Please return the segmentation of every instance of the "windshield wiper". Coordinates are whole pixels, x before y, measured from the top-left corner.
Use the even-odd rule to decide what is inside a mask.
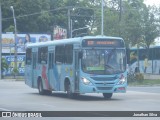
[[[108,64],[104,65],[108,68],[112,69],[113,71],[114,69],[114,67]]]

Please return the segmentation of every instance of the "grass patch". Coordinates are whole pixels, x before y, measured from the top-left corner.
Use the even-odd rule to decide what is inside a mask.
[[[151,80],[147,79],[145,79],[141,82],[136,81],[134,82],[129,82],[128,85],[132,86],[143,85],[147,85],[151,86],[156,85],[160,85],[160,79]]]

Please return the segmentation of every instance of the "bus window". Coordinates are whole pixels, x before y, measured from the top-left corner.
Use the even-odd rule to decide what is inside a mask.
[[[31,65],[32,57],[32,49],[28,48],[26,51],[26,65]]]
[[[123,73],[126,69],[126,60],[125,50],[121,49],[123,50],[118,49],[113,51],[113,49],[106,49],[104,50],[98,49],[94,50],[83,50],[82,67],[82,68],[85,73],[98,74],[104,75],[108,74],[114,74]]]
[[[48,51],[47,47],[41,47],[43,48],[39,48],[38,51],[38,63],[43,64],[47,64],[47,55]]]
[[[65,63],[68,64],[72,64],[73,60],[73,45],[66,45],[65,48]]]
[[[64,61],[64,52],[65,54],[64,50],[64,46],[63,45],[61,46],[56,46],[55,51],[55,61],[57,64],[65,62]]]

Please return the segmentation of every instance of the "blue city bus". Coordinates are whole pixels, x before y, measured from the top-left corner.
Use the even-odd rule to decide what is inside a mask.
[[[125,93],[127,85],[126,54],[125,44],[123,39],[118,37],[96,36],[87,36],[83,37],[73,38],[67,39],[50,41],[46,42],[36,43],[31,43],[26,46],[25,77],[25,83],[31,87],[39,89],[39,94],[50,94],[54,91],[62,91],[66,92],[68,97],[71,98],[81,94],[88,93],[102,93],[105,99],[110,99],[114,93]]]

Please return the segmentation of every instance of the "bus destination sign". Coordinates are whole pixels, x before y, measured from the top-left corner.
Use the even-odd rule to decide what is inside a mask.
[[[120,39],[96,39],[90,40],[92,39],[86,39],[88,40],[83,40],[82,45],[84,47],[124,47],[124,44],[122,40]]]

